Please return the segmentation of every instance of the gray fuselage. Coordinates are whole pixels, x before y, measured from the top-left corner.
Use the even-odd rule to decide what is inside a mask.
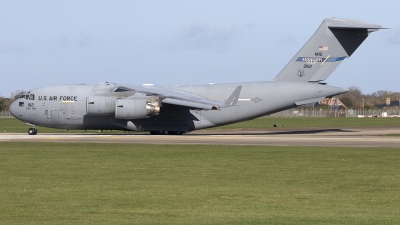
[[[37,134],[36,125],[66,129],[99,129],[148,131],[152,134],[164,134],[166,130],[170,134],[181,134],[189,131],[228,124],[252,119],[290,108],[320,101],[327,97],[331,97],[348,91],[344,89],[322,84],[341,63],[352,55],[371,33],[383,29],[380,25],[352,19],[338,18],[325,18],[307,43],[294,56],[277,76],[272,81],[261,82],[199,85],[195,86],[156,86],[152,85],[128,86],[107,83],[96,85],[58,85],[34,89],[14,102],[10,107],[11,114],[34,127],[28,130],[29,134]]]
[[[237,105],[216,110],[195,110],[187,107],[165,104],[161,105],[159,114],[137,119],[117,119],[113,114],[97,115],[88,115],[87,110],[87,99],[91,96],[112,96],[116,98],[125,94],[113,92],[118,85],[108,83],[96,85],[57,85],[44,87],[31,90],[26,98],[17,99],[11,106],[11,111],[16,118],[33,125],[65,129],[98,129],[121,130],[156,131],[162,130],[167,131],[192,131],[192,130],[224,125],[252,119],[290,108],[295,107],[297,102],[309,103],[308,100],[333,96],[348,91],[343,89],[315,83],[279,81],[221,84],[215,84],[192,86],[180,86],[162,87],[194,94],[215,101],[225,102],[234,89],[240,85],[242,88]],[[134,96],[136,93],[128,93]]]

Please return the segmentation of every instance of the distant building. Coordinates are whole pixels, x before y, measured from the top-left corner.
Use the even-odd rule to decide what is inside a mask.
[[[331,108],[333,109],[337,109],[341,106],[342,106],[347,109],[347,107],[337,98],[325,98],[325,99],[319,102],[310,103],[305,105],[301,105],[304,107],[317,107],[321,105],[327,105]]]
[[[325,98],[325,99],[319,102],[318,103],[316,106],[319,105],[327,105],[332,108],[335,109],[340,108],[338,107],[342,106],[347,109],[347,105],[346,107],[338,98]]]
[[[399,107],[400,105],[400,101],[398,100],[392,101],[389,97],[388,99],[387,97],[386,102],[385,104],[379,104],[373,105],[376,107],[380,109],[384,109],[388,108]]]

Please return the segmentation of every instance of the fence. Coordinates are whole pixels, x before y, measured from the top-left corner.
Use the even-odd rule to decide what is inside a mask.
[[[400,117],[400,113],[398,108],[396,109],[375,109],[371,110],[353,109],[339,110],[341,109],[327,109],[329,110],[321,109],[295,108],[292,108],[294,109],[290,109],[276,113],[270,115],[269,117],[278,118],[299,118],[322,117]]]
[[[13,117],[9,111],[0,111],[0,118],[13,118]]]

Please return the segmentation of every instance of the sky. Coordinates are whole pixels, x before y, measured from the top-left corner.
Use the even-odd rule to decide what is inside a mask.
[[[372,33],[349,59],[345,60],[326,81],[329,85],[346,88],[356,85],[365,95],[382,90],[400,92],[400,61],[396,58],[400,51],[400,1],[337,0],[328,2],[314,1],[291,1],[287,0],[273,1],[237,1],[233,0],[219,1],[214,0],[190,1],[123,1],[119,0],[111,1],[55,1],[51,0],[35,1],[21,1],[0,1],[0,96],[9,97],[12,92],[56,84],[95,84],[105,82],[125,84],[156,84],[175,85],[267,81],[274,78],[313,34],[324,18],[331,17],[351,18],[379,24],[390,29]]]

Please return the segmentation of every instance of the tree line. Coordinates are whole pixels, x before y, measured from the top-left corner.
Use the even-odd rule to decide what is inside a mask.
[[[349,92],[342,94],[337,96],[339,99],[347,108],[352,109],[360,109],[364,108],[366,110],[370,109],[374,109],[377,107],[374,105],[381,105],[386,103],[386,99],[388,98],[392,101],[399,101],[400,99],[400,92],[382,91],[378,91],[371,94],[362,94],[361,90],[357,87],[353,86],[349,88]]]
[[[21,94],[25,93],[26,91],[21,90],[17,90],[11,93],[9,98],[4,97],[0,96],[0,111],[9,111],[9,108],[12,102],[19,98]]]

